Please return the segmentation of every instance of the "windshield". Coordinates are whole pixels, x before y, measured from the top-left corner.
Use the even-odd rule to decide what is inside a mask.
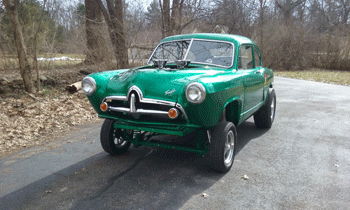
[[[192,44],[190,40],[168,42],[161,44],[157,47],[150,59],[148,63],[153,65],[153,61],[159,59],[163,59],[167,60],[167,63],[173,63],[177,60],[189,60],[193,63],[197,63],[216,66],[229,67],[233,66],[233,44],[226,42],[213,41],[201,40],[192,40]]]

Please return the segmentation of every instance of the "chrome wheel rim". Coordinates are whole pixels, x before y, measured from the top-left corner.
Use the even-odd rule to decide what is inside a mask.
[[[116,134],[117,131],[115,130],[113,134],[114,142],[115,146],[119,148],[120,148],[124,147],[127,143],[128,142],[121,137],[118,137]]]
[[[225,140],[224,157],[224,163],[226,167],[230,167],[232,164],[233,160],[234,148],[234,143],[235,139],[233,132],[230,130],[227,135],[226,142]]]
[[[273,96],[271,104],[271,117],[270,115],[272,121],[274,119],[275,109],[275,99]]]

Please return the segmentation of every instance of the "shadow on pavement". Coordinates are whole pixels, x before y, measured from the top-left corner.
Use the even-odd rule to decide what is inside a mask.
[[[101,153],[55,173],[5,196],[0,198],[0,209],[178,209],[193,196],[198,196],[213,185],[225,175],[210,171],[206,164],[206,159],[191,153],[161,149],[153,149],[146,147],[139,148],[131,148],[128,153],[116,157]],[[238,153],[252,140],[264,134],[267,130],[256,130],[254,123],[246,122],[237,128],[238,132]],[[231,172],[234,173],[234,166]]]
[[[252,140],[259,137],[263,135],[270,130],[268,129],[257,129],[253,121],[246,121],[237,127],[237,133],[238,139],[236,151],[236,155]]]

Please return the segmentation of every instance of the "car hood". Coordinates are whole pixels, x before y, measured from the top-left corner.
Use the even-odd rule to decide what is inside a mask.
[[[144,97],[162,100],[166,100],[176,102],[179,95],[184,94],[185,89],[189,83],[199,80],[201,78],[225,73],[222,69],[206,67],[207,68],[196,68],[180,70],[173,69],[169,70],[149,68],[137,69],[132,69],[118,74],[111,78],[107,85],[107,91],[108,95],[121,95],[125,96],[129,90],[133,86],[137,86],[141,90]]]

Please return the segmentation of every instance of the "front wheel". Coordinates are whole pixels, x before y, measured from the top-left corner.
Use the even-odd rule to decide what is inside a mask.
[[[108,153],[112,155],[117,155],[125,153],[127,151],[131,144],[131,142],[126,140],[123,136],[124,132],[120,129],[115,129],[114,126],[115,121],[110,119],[105,119],[101,129],[100,138],[102,148]],[[132,137],[133,133],[132,129],[127,131],[128,135]]]
[[[269,89],[268,97],[266,102],[264,106],[256,113],[254,115],[254,120],[256,127],[261,128],[271,128],[275,118],[276,104],[276,95],[274,89]]]
[[[224,173],[228,172],[231,168],[233,164],[237,139],[237,134],[236,129],[233,123],[224,121],[219,123],[213,130],[212,135],[209,152],[210,161],[214,170],[219,172]]]

